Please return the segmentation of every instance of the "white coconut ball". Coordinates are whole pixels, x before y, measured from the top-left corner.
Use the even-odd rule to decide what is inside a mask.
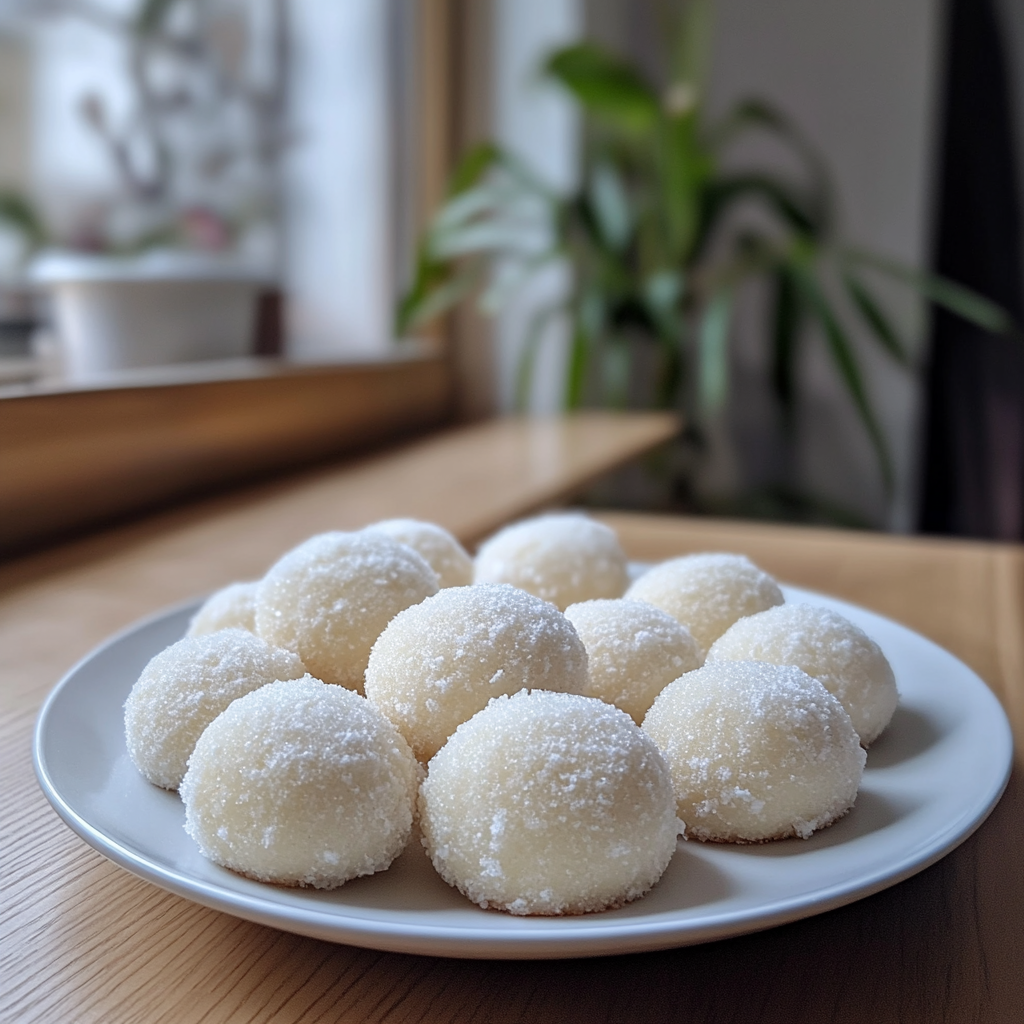
[[[564,612],[582,640],[588,654],[588,684],[581,692],[615,705],[627,713],[639,725],[656,696],[673,680],[703,664],[700,648],[687,629],[669,615],[646,603],[621,599],[604,599],[573,604]]]
[[[587,685],[587,654],[571,623],[551,604],[509,585],[478,585],[460,588],[448,588],[397,615],[379,637],[370,654],[365,680],[365,693],[398,728],[421,761],[433,756],[460,724],[485,707],[491,698],[526,688],[579,692]]]
[[[571,604],[592,599],[621,597],[629,582],[626,556],[613,529],[579,513],[560,513],[541,516],[506,527],[483,544],[476,557],[474,581],[478,583],[509,583],[550,602],[563,610]]]
[[[187,635],[192,636],[204,635],[230,628],[244,629],[250,632],[255,632],[255,610],[254,603],[258,581],[233,583],[211,594],[190,621]]]
[[[844,706],[865,748],[878,737],[889,723],[898,703],[898,694],[893,670],[878,645],[858,627],[835,611],[807,604],[785,604],[738,621],[713,644],[708,654],[708,661],[756,660],[782,665],[795,665],[821,682]]]
[[[298,653],[309,671],[318,678],[362,692],[363,677],[372,645],[391,619],[399,612],[438,591],[437,575],[416,551],[382,534],[333,532],[314,536],[282,557],[260,582],[256,597],[256,631],[270,642]]]
[[[350,879],[386,869],[405,847],[411,830],[419,768],[407,745],[387,720],[361,696],[345,688],[327,685],[307,675],[300,679],[272,684],[235,701],[208,726],[196,745],[180,790],[186,813],[185,828],[207,859],[258,881],[331,889]]]
[[[701,553],[669,560],[653,567],[632,584],[625,596],[629,599],[647,602],[670,614],[689,630],[704,652],[738,619],[783,603],[784,597],[776,581],[741,554]]]
[[[795,836],[805,838],[843,816],[854,804],[866,757],[847,712],[821,683],[796,667],[756,662],[713,662],[674,681],[655,699],[642,728],[654,740],[670,766],[679,814],[692,838],[722,842],[753,843]]]
[[[438,525],[413,519],[399,519],[382,521],[366,527],[367,531],[381,533],[413,548],[424,558],[438,576],[440,588],[469,585],[473,582],[473,560],[454,536]]]
[[[185,773],[188,759],[203,730],[235,699],[275,681],[298,678],[306,672],[302,662],[294,653],[273,647],[264,640],[244,630],[230,629],[181,640],[150,659],[125,702],[125,729],[128,752],[139,771],[151,783],[172,790],[177,789]]]
[[[431,761],[420,795],[420,819],[424,844],[439,875],[479,905],[520,915],[580,914],[620,906],[643,895],[658,881],[673,855],[680,830],[668,769],[657,748],[623,712],[594,698],[534,690],[496,699],[462,726]]]

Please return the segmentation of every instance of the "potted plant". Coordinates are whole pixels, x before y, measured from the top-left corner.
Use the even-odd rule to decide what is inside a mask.
[[[38,296],[25,283],[20,272],[21,266],[45,241],[45,230],[32,203],[16,189],[0,188],[0,228],[6,228],[15,238],[18,248],[13,264],[0,279],[0,358],[5,361],[4,372],[13,366],[16,377],[30,361],[35,334],[40,324]]]
[[[805,326],[815,325],[874,449],[887,491],[893,486],[893,465],[850,334],[855,319],[898,366],[909,366],[907,349],[871,282],[876,274],[902,282],[929,299],[996,332],[1011,333],[1015,328],[1005,311],[965,288],[845,244],[837,231],[832,188],[826,168],[814,149],[785,114],[760,101],[744,101],[714,123],[703,112],[702,66],[709,0],[691,0],[682,10],[667,81],[653,83],[641,70],[590,43],[569,46],[550,55],[543,72],[566,90],[584,113],[583,158],[578,188],[566,195],[552,190],[515,156],[490,143],[472,150],[455,170],[448,198],[421,239],[413,282],[397,308],[399,331],[420,325],[478,290],[484,310],[496,310],[533,272],[554,261],[568,262],[573,280],[568,294],[534,314],[519,351],[519,396],[526,400],[538,345],[550,320],[563,317],[571,327],[564,405],[650,406],[683,410],[687,426],[683,467],[674,484],[684,503],[710,427],[729,399],[730,326],[737,295],[746,282],[759,278],[771,289],[771,313],[762,338],[770,350],[771,384],[786,431],[794,430],[799,363]],[[735,143],[751,132],[768,132],[790,149],[803,172],[797,180],[757,167],[733,171],[726,157]]]
[[[47,5],[49,10],[87,20],[122,41],[131,111],[117,121],[98,92],[79,98],[79,113],[110,160],[118,190],[83,208],[65,237],[48,236],[49,246],[32,262],[31,277],[49,290],[69,372],[76,376],[120,368],[245,355],[252,351],[258,292],[272,282],[273,253],[252,253],[252,242],[273,234],[279,157],[282,148],[281,95],[276,83],[257,87],[246,75],[241,26],[214,21],[222,15],[201,0],[142,0],[123,18],[75,0]]]

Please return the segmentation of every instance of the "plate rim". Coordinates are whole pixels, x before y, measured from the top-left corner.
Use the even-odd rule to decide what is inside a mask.
[[[908,849],[891,868],[879,869],[842,881],[761,904],[758,909],[744,908],[719,912],[711,922],[679,921],[663,910],[664,919],[616,918],[559,936],[558,923],[576,918],[516,919],[532,922],[507,933],[460,924],[404,922],[349,915],[333,904],[330,911],[289,905],[266,898],[224,888],[138,854],[90,822],[63,795],[49,773],[45,748],[45,730],[57,699],[87,664],[147,627],[198,608],[204,598],[181,601],[144,616],[111,635],[74,664],[48,694],[38,713],[33,734],[32,759],[39,786],[62,820],[91,847],[130,873],[192,902],[263,925],[324,940],[385,951],[476,959],[547,959],[613,955],[681,947],[765,930],[842,907],[895,885],[932,866],[964,842],[984,823],[1004,793],[1012,769],[1013,741],[1009,721],[996,695],[972,668],[934,641],[886,616],[840,598],[783,583],[785,593],[850,608],[883,621],[950,658],[966,671],[996,712],[1002,730],[998,740],[1005,748],[1002,773],[974,806]]]

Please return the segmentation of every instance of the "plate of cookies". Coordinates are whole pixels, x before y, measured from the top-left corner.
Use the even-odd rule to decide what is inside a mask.
[[[665,949],[748,933],[830,910],[891,886],[935,862],[968,837],[996,805],[1008,778],[1013,746],[1005,713],[984,683],[950,653],[892,620],[832,598],[780,584],[742,555],[709,551],[646,567],[628,564],[614,531],[580,513],[538,516],[501,530],[472,558],[448,532],[433,524],[401,519],[318,535],[282,555],[259,581],[243,582],[137,623],[93,651],[57,685],[38,716],[33,756],[42,790],[69,827],[118,865],[180,896],[245,919],[320,939],[397,952],[473,958],[559,958]]]

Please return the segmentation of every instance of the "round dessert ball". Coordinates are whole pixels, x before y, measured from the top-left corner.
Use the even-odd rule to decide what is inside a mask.
[[[382,533],[401,543],[408,545],[420,554],[437,574],[441,588],[469,585],[473,582],[473,560],[459,542],[446,530],[436,524],[410,519],[392,519],[373,524],[365,529],[372,532]]]
[[[478,583],[509,583],[550,602],[563,610],[571,604],[592,599],[621,597],[628,584],[627,560],[614,531],[582,514],[561,513],[541,516],[514,524],[502,530],[482,545],[476,557],[474,581]]]
[[[646,603],[622,599],[606,599],[577,603],[567,608],[565,614],[580,636],[588,654],[588,682],[582,693],[615,705],[627,713],[639,725],[656,696],[672,681],[702,664],[701,651],[687,629],[669,615]]]
[[[244,629],[250,632],[255,632],[255,619],[254,602],[258,581],[233,583],[213,593],[205,602],[191,619],[187,635],[192,636],[204,635],[230,628]]]
[[[673,855],[680,830],[668,768],[654,745],[623,712],[601,701],[577,695],[534,690],[496,699],[460,727],[432,760],[420,793],[420,820],[424,844],[439,875],[478,905],[521,915],[578,914],[617,907],[645,894],[660,878]]]
[[[716,639],[738,619],[784,603],[784,597],[776,581],[741,554],[703,553],[676,558],[655,566],[633,583],[626,594],[627,598],[652,604],[671,615],[687,627],[705,654]]]
[[[795,836],[805,837],[843,816],[854,804],[866,757],[847,712],[820,682],[796,667],[749,662],[711,662],[671,683],[655,700],[642,725],[668,760],[680,815],[690,837],[719,842],[753,843]]]
[[[307,675],[300,679],[272,684],[234,702],[210,724],[198,741],[180,790],[186,813],[185,829],[209,860],[254,879],[286,885],[333,888],[350,879],[386,869],[402,851],[410,835],[419,769],[407,745],[387,720],[361,696],[345,688],[328,685]]]
[[[297,654],[274,647],[251,633],[236,628],[182,639],[151,659],[134,685],[125,704],[125,727],[128,752],[139,771],[150,782],[173,791],[179,787],[195,744],[208,724],[236,699],[269,683],[301,677],[306,671]]]
[[[510,585],[478,585],[446,589],[397,615],[379,637],[370,655],[365,682],[366,696],[395,724],[420,760],[432,758],[458,726],[486,706],[491,698],[526,688],[578,692],[587,685],[587,657],[584,645],[565,616],[550,604]]]
[[[835,611],[806,604],[785,604],[738,621],[713,644],[708,654],[708,661],[756,660],[782,665],[795,665],[821,682],[843,705],[850,717],[863,745],[867,747],[887,726],[897,706],[898,695],[894,674],[880,647],[858,627]]]
[[[363,677],[372,645],[388,623],[399,612],[438,591],[437,576],[423,558],[411,548],[381,534],[333,532],[314,536],[282,557],[260,582],[256,597],[256,632],[270,642],[298,653],[308,669],[316,678],[362,692]]]

